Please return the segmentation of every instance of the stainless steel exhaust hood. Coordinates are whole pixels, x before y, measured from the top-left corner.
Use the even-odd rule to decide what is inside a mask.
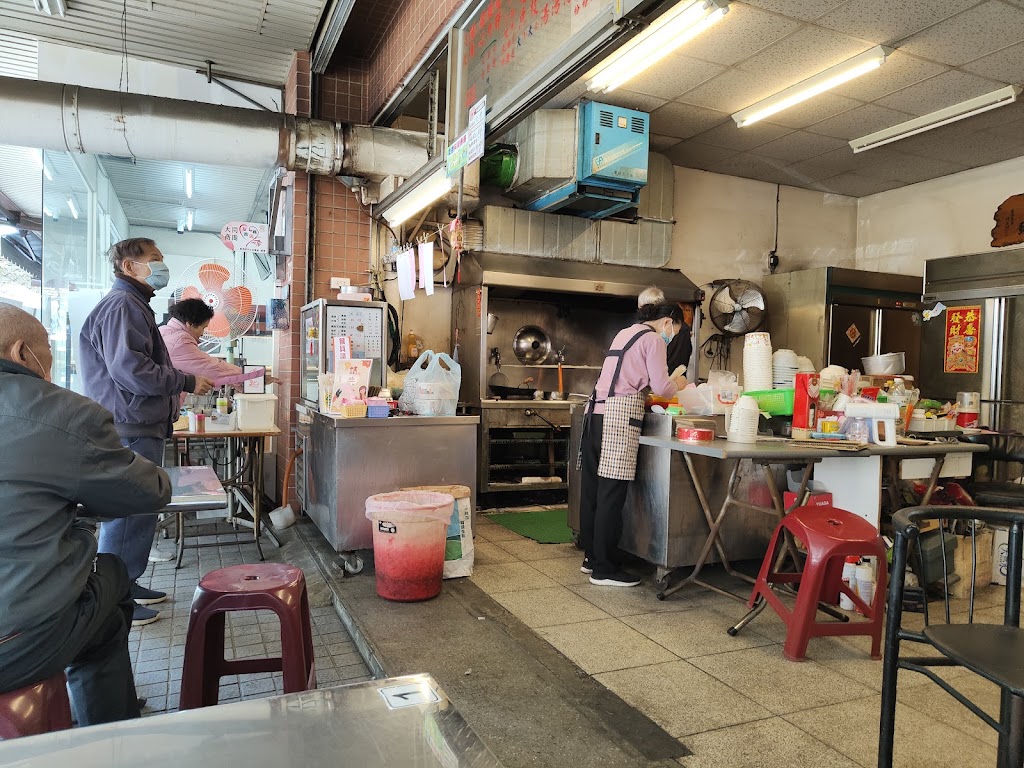
[[[929,302],[938,301],[979,299],[995,297],[1024,295],[1024,247],[1008,250],[955,257],[931,259],[925,262],[924,279],[924,300]]]
[[[476,253],[468,253],[463,258],[461,268],[461,280],[463,284],[488,286],[490,295],[514,298],[523,294],[542,293],[567,293],[635,300],[639,293],[652,284],[661,288],[668,300],[683,303],[696,303],[701,300],[702,290],[679,271],[673,269],[634,267],[544,258]]]

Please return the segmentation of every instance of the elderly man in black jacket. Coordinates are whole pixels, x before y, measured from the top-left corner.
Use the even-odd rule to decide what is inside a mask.
[[[105,518],[155,513],[169,502],[171,486],[165,471],[122,446],[110,413],[89,399],[49,383],[52,359],[46,330],[35,318],[18,308],[0,302],[0,484],[0,692],[14,690],[66,671],[74,713],[80,726],[137,717],[139,711],[127,642],[134,608],[126,566],[114,555],[97,554],[96,536],[79,518],[80,505],[86,514]]]

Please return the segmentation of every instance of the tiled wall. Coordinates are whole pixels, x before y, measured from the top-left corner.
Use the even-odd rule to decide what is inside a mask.
[[[382,107],[396,90],[404,77],[417,63],[443,26],[460,4],[460,0],[407,0],[397,14],[387,34],[370,57],[368,85],[368,113],[370,117]]]

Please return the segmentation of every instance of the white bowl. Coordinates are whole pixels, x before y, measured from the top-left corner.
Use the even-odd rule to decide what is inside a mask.
[[[905,352],[898,352],[860,358],[864,368],[864,372],[868,375],[896,375],[904,373],[905,369]]]

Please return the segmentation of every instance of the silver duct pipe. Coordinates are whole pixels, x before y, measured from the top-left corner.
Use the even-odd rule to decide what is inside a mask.
[[[424,134],[376,127],[353,125],[240,108],[0,76],[0,143],[54,150],[206,164],[264,168],[279,166],[320,175],[342,175],[378,180],[387,176],[409,176],[428,161]]]

